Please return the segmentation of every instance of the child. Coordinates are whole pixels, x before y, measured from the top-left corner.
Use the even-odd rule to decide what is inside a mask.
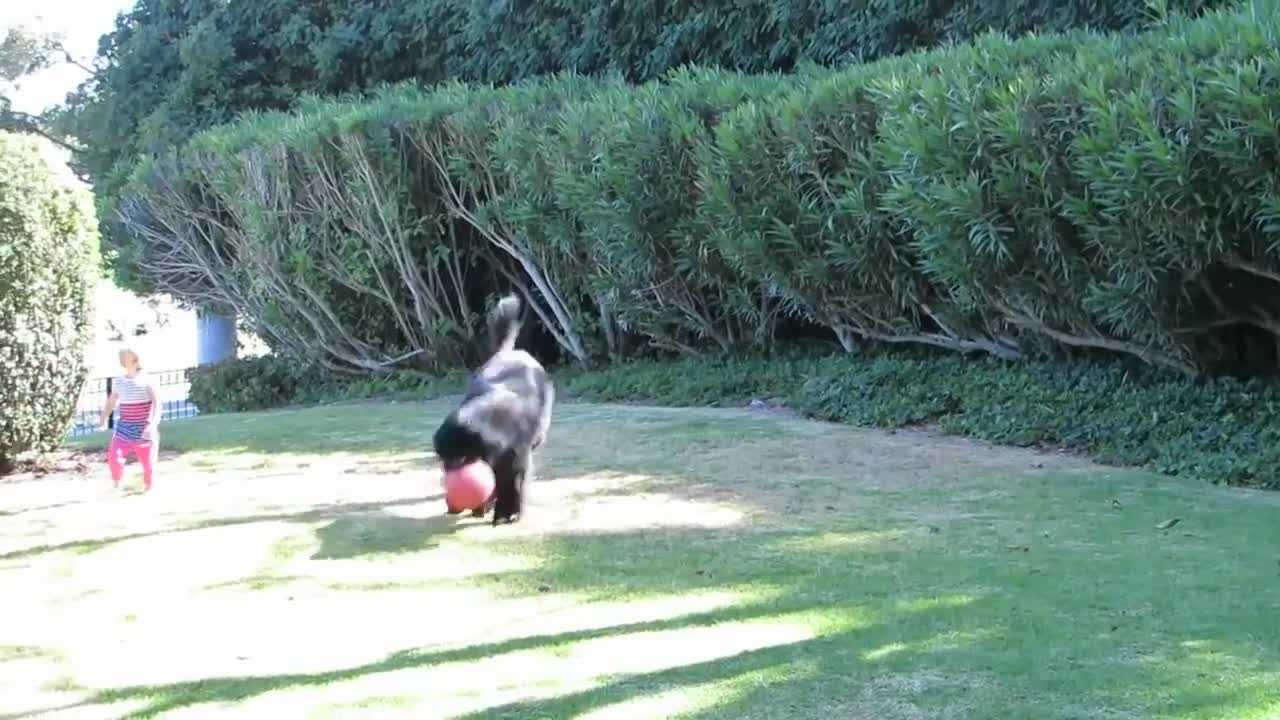
[[[124,472],[124,461],[129,453],[133,453],[142,466],[145,491],[151,490],[154,464],[158,455],[159,436],[157,427],[160,415],[160,405],[156,391],[150,380],[144,375],[140,358],[136,351],[126,348],[119,351],[119,360],[126,373],[114,381],[112,392],[105,407],[102,422],[104,429],[117,404],[121,413],[108,447],[108,463],[114,485],[118,488]]]

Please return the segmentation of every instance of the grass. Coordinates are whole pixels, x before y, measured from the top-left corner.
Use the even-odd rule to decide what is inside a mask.
[[[172,422],[162,428],[166,452],[151,495],[114,495],[101,463],[41,480],[0,482],[0,577],[8,621],[0,624],[0,717],[233,717],[255,712],[293,717],[607,718],[1232,718],[1280,718],[1279,496],[1103,468],[1064,456],[1005,450],[918,432],[863,432],[764,412],[564,405],[543,456],[533,509],[522,525],[496,529],[470,519],[445,517],[427,443],[441,404],[366,403]],[[104,441],[93,437],[81,446],[97,453]]]

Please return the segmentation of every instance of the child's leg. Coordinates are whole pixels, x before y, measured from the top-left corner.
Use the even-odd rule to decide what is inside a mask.
[[[158,457],[158,437],[153,437],[152,439],[138,443],[135,447],[135,454],[142,468],[143,474],[144,487],[149,490],[152,486],[153,468]]]
[[[108,447],[107,456],[108,465],[114,485],[119,485],[124,473],[124,459],[125,449],[120,439],[113,435]]]

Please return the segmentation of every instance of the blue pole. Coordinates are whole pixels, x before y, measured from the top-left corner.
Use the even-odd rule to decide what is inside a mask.
[[[203,309],[197,312],[197,364],[202,366],[216,363],[235,357],[237,348],[236,324],[234,315],[217,314]]]

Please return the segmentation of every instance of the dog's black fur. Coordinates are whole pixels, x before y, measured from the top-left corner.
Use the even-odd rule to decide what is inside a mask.
[[[533,474],[533,453],[545,440],[550,425],[555,394],[554,387],[543,366],[527,352],[514,348],[522,324],[520,299],[509,295],[499,302],[489,323],[493,356],[472,376],[462,402],[443,422],[434,435],[434,449],[446,470],[480,460],[487,462],[495,474],[495,492],[489,503],[473,513],[482,517],[489,509],[493,510],[493,524],[518,521],[524,509],[526,480]]]

